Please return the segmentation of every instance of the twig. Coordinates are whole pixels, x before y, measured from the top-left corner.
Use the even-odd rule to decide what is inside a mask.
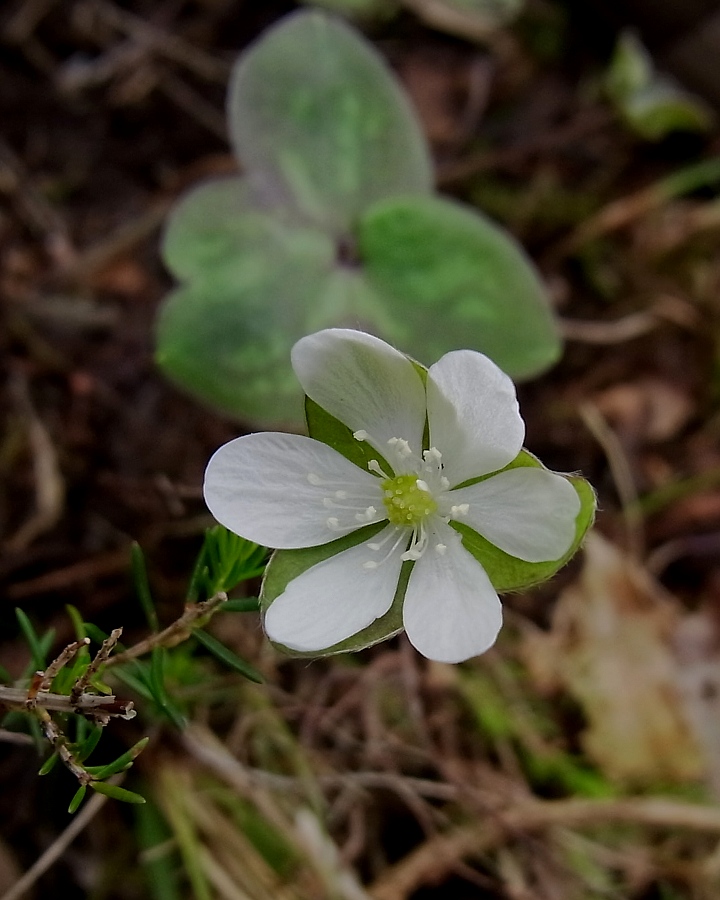
[[[413,894],[418,888],[438,874],[438,870],[447,871],[466,858],[481,858],[513,833],[527,834],[555,826],[585,827],[608,823],[623,823],[665,828],[678,828],[720,834],[720,808],[653,798],[628,798],[616,800],[594,800],[576,799],[549,801],[530,800],[522,802],[489,820],[431,838],[383,874],[369,890],[374,900],[400,900]]]
[[[179,109],[189,114],[212,134],[217,137],[225,144],[228,140],[228,129],[224,113],[216,108],[180,78],[168,73],[159,81],[159,86],[162,91]]]
[[[83,648],[87,647],[91,641],[87,637],[66,646],[63,650],[50,664],[44,672],[37,672],[36,675],[40,676],[40,680],[32,697],[32,707],[28,702],[28,708],[32,708],[36,707],[38,694],[46,693],[49,691],[54,679],[70,660]]]
[[[21,599],[39,593],[48,593],[60,590],[82,581],[87,581],[114,574],[127,571],[129,550],[125,548],[118,551],[110,551],[30,579],[11,585],[7,588],[6,596],[13,600]]]
[[[176,35],[168,33],[142,18],[105,0],[92,0],[88,8],[92,13],[103,19],[105,23],[125,34],[140,44],[181,65],[199,77],[212,82],[226,84],[231,68],[230,64],[218,59],[194,46]]]
[[[34,186],[32,179],[21,160],[4,140],[0,139],[0,176],[5,184],[4,192],[15,196],[17,208],[27,226],[35,233],[41,236],[48,253],[58,265],[65,265],[74,258],[75,254],[66,224],[56,210]]]
[[[105,662],[105,669],[139,657],[151,652],[154,648],[159,647],[171,648],[186,640],[196,628],[201,627],[228,599],[224,592],[220,592],[211,598],[199,603],[187,605],[182,616],[162,631],[152,635],[121,653],[111,657]]]
[[[35,488],[35,510],[6,543],[6,549],[11,552],[16,552],[24,548],[38,536],[51,529],[62,515],[65,498],[65,486],[60,469],[56,450],[47,429],[32,405],[26,380],[18,373],[10,384],[15,401],[26,422],[28,441],[32,452]]]
[[[85,786],[93,780],[93,776],[77,761],[67,745],[67,738],[45,709],[38,708],[34,711],[41,724],[45,736],[64,765],[75,777],[80,785]]]
[[[170,197],[158,201],[135,219],[122,224],[114,231],[86,249],[80,251],[72,261],[64,267],[61,274],[67,280],[75,283],[84,281],[113,262],[116,258],[133,249],[136,245],[150,236],[163,222],[173,202]]]
[[[639,190],[611,202],[581,224],[565,239],[558,244],[550,253],[553,260],[569,255],[590,241],[625,227],[648,213],[665,205],[671,200],[705,186],[713,184],[720,180],[720,158],[712,157],[683,168]]]
[[[98,652],[77,681],[71,690],[70,697],[71,702],[77,702],[84,693],[89,685],[91,679],[102,665],[107,662],[110,655],[117,644],[123,632],[123,628],[117,628],[112,631],[109,637],[104,640]]]
[[[68,847],[75,839],[89,824],[108,800],[106,796],[99,794],[94,794],[71,821],[67,827],[19,880],[2,896],[0,900],[19,900],[56,861],[61,857]]]
[[[69,695],[43,692],[36,695],[34,699],[35,707],[57,712],[87,714],[94,716],[98,714],[122,718],[128,720],[134,718],[136,714],[132,701],[119,700],[115,695],[105,695],[86,693],[72,701]],[[28,690],[0,685],[0,704],[17,711],[28,711]]]
[[[595,404],[588,401],[580,405],[579,412],[584,423],[605,453],[621,504],[626,528],[628,551],[637,560],[642,558],[645,546],[643,513],[639,503],[639,497],[629,460],[619,439]]]

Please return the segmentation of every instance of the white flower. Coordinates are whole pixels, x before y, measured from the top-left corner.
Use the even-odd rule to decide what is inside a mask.
[[[429,368],[425,385],[414,363],[379,338],[352,330],[330,329],[303,338],[293,347],[292,364],[306,395],[346,426],[379,455],[364,470],[324,443],[294,434],[260,433],[243,436],[219,448],[207,466],[204,498],[215,518],[230,530],[257,543],[280,549],[316,547],[374,523],[387,522],[383,530],[311,567],[292,580],[265,612],[264,627],[270,639],[294,651],[323,651],[363,630],[391,608],[404,561],[413,561],[403,605],[403,625],[412,644],[427,658],[454,663],[484,652],[494,643],[502,621],[500,600],[484,569],[464,546],[451,522],[463,523],[512,556],[528,562],[560,560],[572,545],[581,502],[569,480],[540,467],[519,467],[497,472],[515,459],[522,447],[524,429],[512,381],[481,353],[465,350],[450,352]],[[491,475],[474,484],[468,480]]]

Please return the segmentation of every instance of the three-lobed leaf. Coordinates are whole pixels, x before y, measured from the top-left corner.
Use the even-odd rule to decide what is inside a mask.
[[[528,258],[510,236],[473,210],[433,196],[428,148],[407,99],[379,54],[349,26],[320,12],[300,12],[283,19],[242,55],[232,75],[228,108],[232,141],[247,174],[214,180],[190,192],[170,216],[163,242],[163,259],[182,284],[167,299],[157,325],[157,360],[168,375],[190,393],[233,416],[263,426],[299,426],[303,399],[289,364],[291,347],[300,336],[328,327],[355,327],[375,333],[427,364],[459,346],[482,350],[515,378],[537,374],[559,358],[560,342],[541,282]]]

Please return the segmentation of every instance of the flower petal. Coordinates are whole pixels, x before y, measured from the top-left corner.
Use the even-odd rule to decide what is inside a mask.
[[[310,568],[288,583],[284,592],[273,601],[265,613],[264,627],[269,639],[294,650],[308,652],[324,650],[364,629],[390,609],[397,588],[402,561],[401,556],[407,542],[403,542],[380,566],[368,569],[363,566],[373,555],[364,542],[339,553]],[[383,529],[373,540],[380,541],[394,528]]]
[[[229,530],[265,546],[282,549],[309,547],[327,543],[364,525],[383,520],[386,516],[379,479],[350,462],[332,448],[304,436],[278,433],[258,433],[240,437],[219,448],[211,458],[206,469],[204,489],[205,500],[214,517]],[[367,511],[371,506],[376,512],[357,521],[355,515]],[[332,528],[327,522],[332,517],[338,518],[338,527]],[[336,491],[347,492],[347,498],[336,499]],[[328,504],[337,502],[338,508],[328,508]]]
[[[418,651],[429,659],[450,663],[459,662],[485,652],[495,641],[502,623],[502,611],[500,601],[486,573],[473,557],[463,548],[459,534],[447,526],[437,531],[438,540],[432,540],[422,557],[416,562],[410,576],[403,607],[404,626],[409,640]],[[439,539],[446,548],[441,555],[435,548]]]
[[[447,493],[443,498],[443,511],[447,513],[446,504],[458,505],[468,503],[468,513],[455,517],[461,522],[471,527],[493,544],[510,555],[528,562],[537,562],[560,559],[569,549],[575,537],[575,522],[581,506],[580,499],[571,482],[562,476],[541,468],[518,467],[493,476],[479,483]]]
[[[327,329],[300,339],[292,349],[292,365],[306,395],[354,431],[368,431],[368,441],[382,454],[387,453],[387,441],[394,437],[405,439],[416,453],[420,452],[425,420],[425,391],[421,378],[407,357],[380,339],[368,334],[348,329]]]
[[[458,350],[445,355],[429,369],[427,384],[427,398],[430,444],[443,454],[444,473],[452,487],[470,478],[497,471],[513,460],[521,450],[525,432],[524,423],[520,415],[513,382],[487,356],[471,350]]]

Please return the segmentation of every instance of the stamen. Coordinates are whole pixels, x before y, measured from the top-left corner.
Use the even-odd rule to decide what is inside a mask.
[[[447,477],[443,476],[441,476],[440,481],[440,485],[442,490],[448,490],[450,487],[450,483]]]
[[[437,448],[432,447],[427,450],[423,451],[423,459],[428,463],[432,463],[441,464],[442,454]]]
[[[435,545],[435,551],[440,555],[445,555],[448,546],[442,543],[439,543]]]
[[[369,542],[365,545],[371,550],[376,551],[380,550],[388,541],[393,538],[395,534],[395,530],[390,530],[382,541],[378,542]]]
[[[363,563],[363,568],[370,570],[377,568],[388,560],[402,541],[407,539],[407,535],[405,531],[401,529],[397,529],[389,533],[385,540],[376,545],[378,549],[397,533],[398,536],[384,557],[380,561],[368,560]],[[366,545],[372,549],[375,549],[369,544]],[[406,558],[403,554],[402,559]]]
[[[400,459],[404,459],[412,455],[412,451],[407,441],[393,436],[387,443],[392,448]]]
[[[413,530],[412,540],[409,547],[402,556],[402,560],[408,560],[417,561],[425,551],[429,538],[428,534],[422,522],[417,529]]]
[[[367,467],[369,471],[381,476],[385,478],[389,477],[382,469],[376,459],[372,459],[367,463]]]
[[[462,504],[451,506],[450,513],[451,517],[456,517],[460,516],[467,515],[469,508],[469,503],[462,503]]]
[[[368,506],[363,513],[356,513],[355,516],[356,521],[361,522],[370,522],[376,516],[377,512],[376,508],[372,506]]]
[[[354,438],[359,441],[367,441],[369,436],[368,432],[362,429],[361,429],[353,433]]]
[[[419,489],[428,493],[430,493],[430,489],[426,481],[417,478],[416,484]]]

